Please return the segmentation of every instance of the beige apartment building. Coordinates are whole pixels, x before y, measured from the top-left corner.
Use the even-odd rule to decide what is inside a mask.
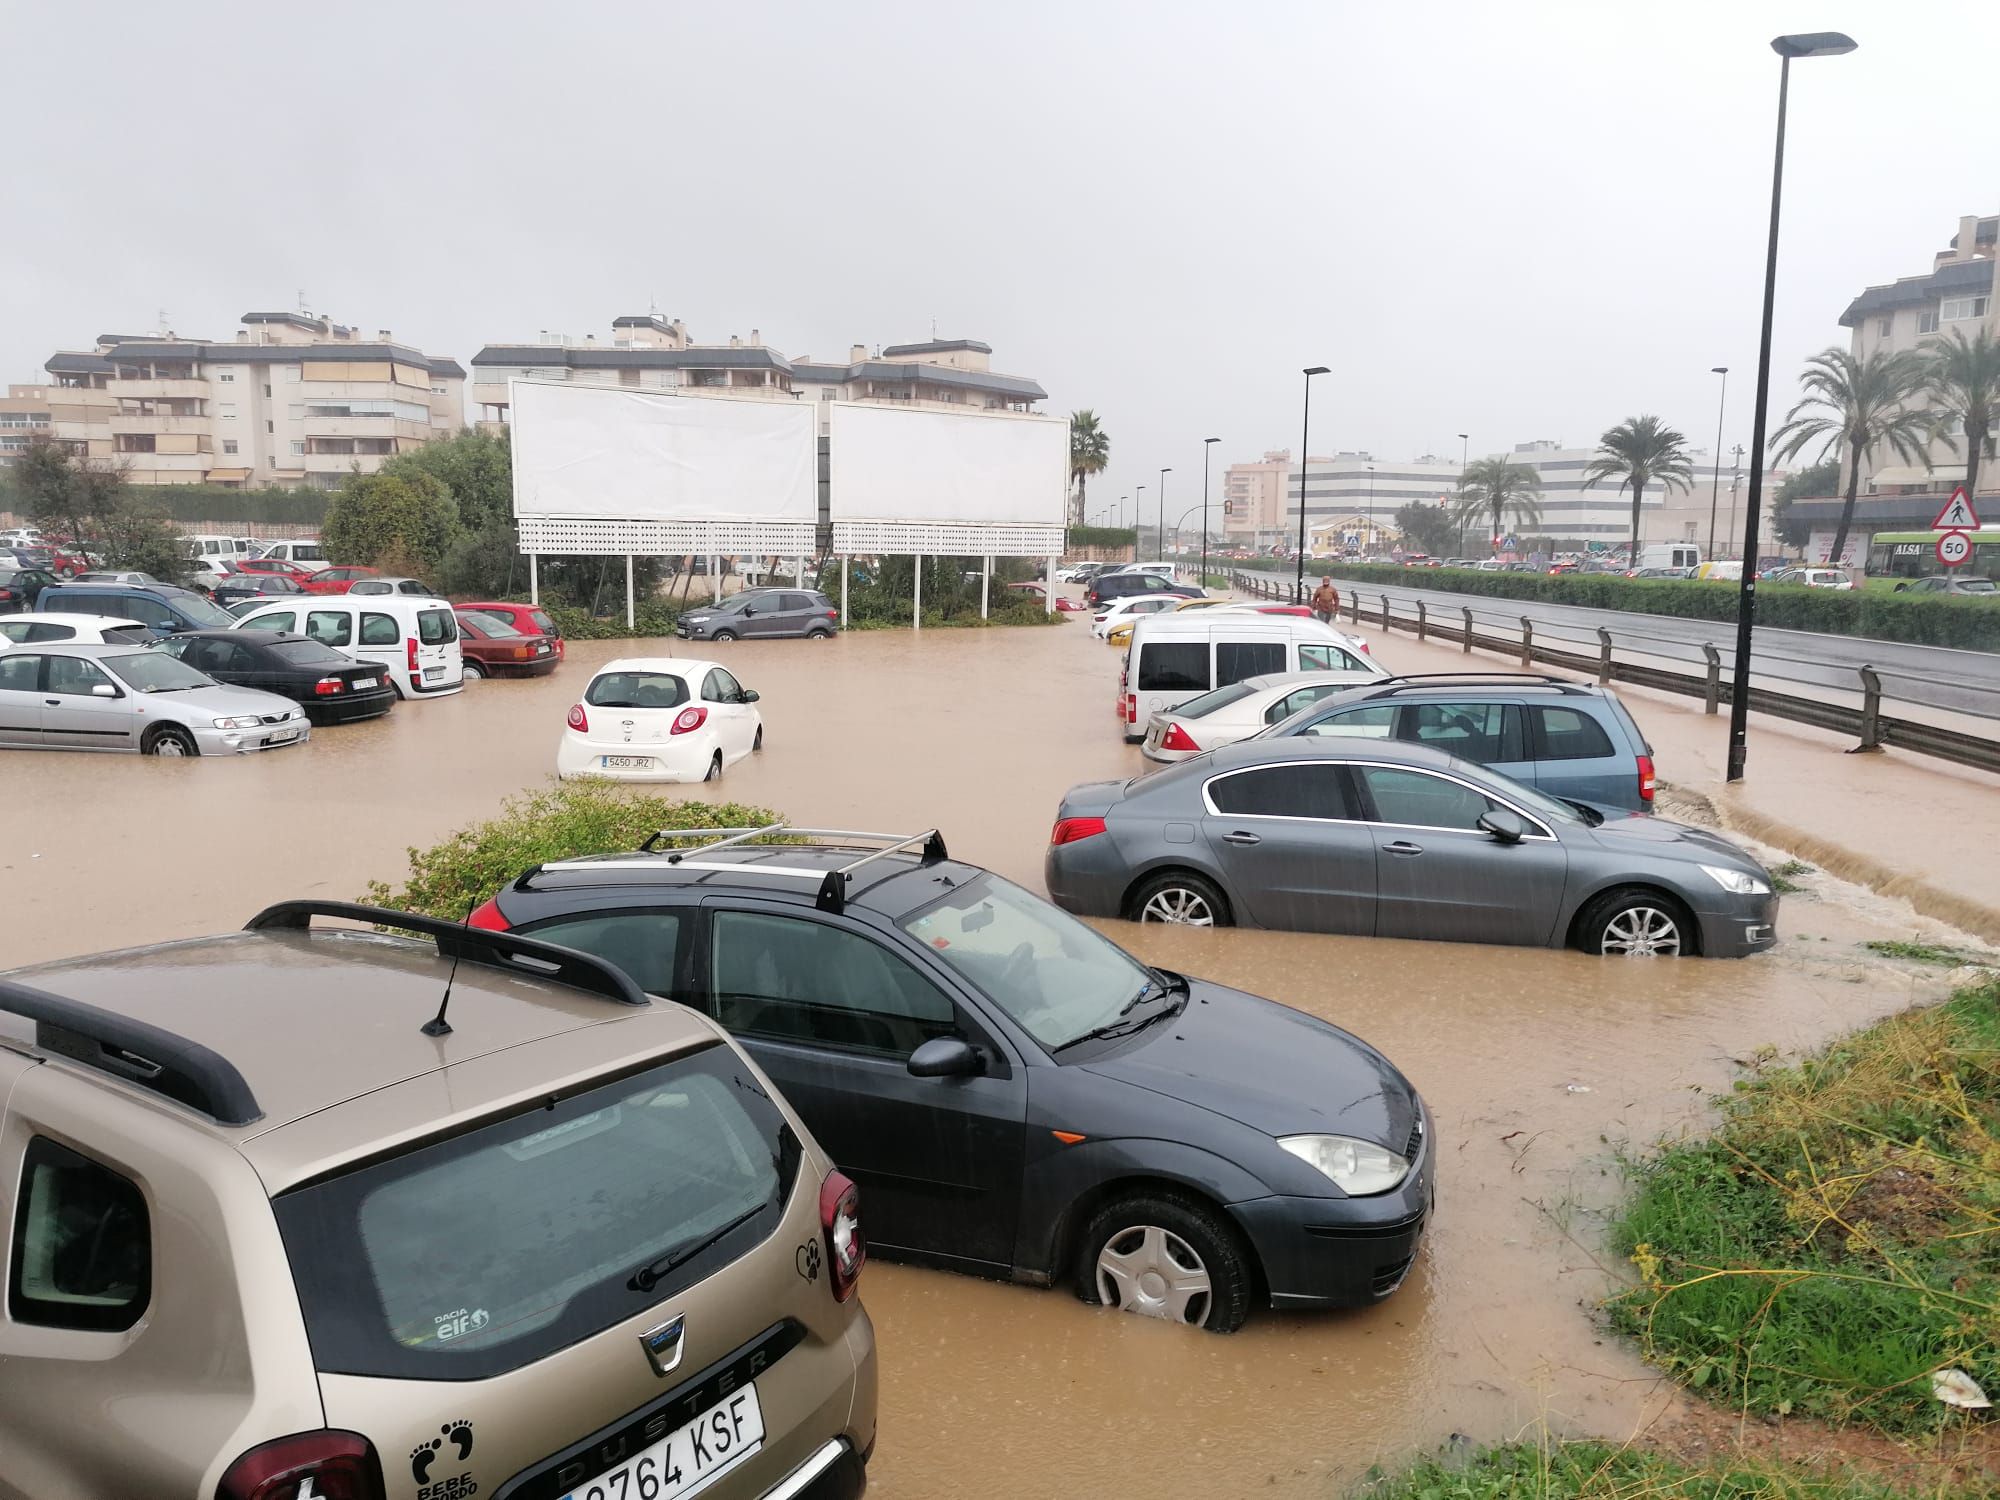
[[[609,341],[542,331],[535,343],[489,344],[473,356],[472,399],[482,425],[504,424],[509,418],[508,380],[518,378],[571,381],[632,389],[768,400],[881,401],[935,409],[1030,412],[1047,394],[1035,380],[992,371],[990,345],[972,339],[949,339],[888,346],[871,355],[864,345],[852,345],[844,361],[815,361],[809,354],[789,357],[765,343],[755,328],[747,340],[733,335],[726,344],[693,344],[682,321],[650,315],[616,317]]]
[[[82,454],[121,463],[131,483],[334,487],[349,472],[374,472],[389,456],[450,435],[463,427],[463,367],[395,341],[385,328],[368,340],[351,328],[306,313],[249,313],[231,343],[161,335],[100,335],[91,350],[58,352],[47,361],[48,386],[11,388],[44,392],[48,434]]]
[[[47,386],[22,384],[9,386],[5,397],[0,399],[0,464],[9,461],[27,446],[34,437],[52,437],[53,427]]]

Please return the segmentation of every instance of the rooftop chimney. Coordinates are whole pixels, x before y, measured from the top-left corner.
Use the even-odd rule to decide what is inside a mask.
[[[750,344],[752,348],[761,347],[761,334],[759,329],[753,328],[750,338]]]
[[[379,340],[388,341],[392,338],[392,331],[389,329],[379,329],[377,336]]]
[[[730,337],[729,347],[733,349],[742,347],[742,341],[738,335],[732,334]]]
[[[866,345],[857,343],[850,346],[850,364],[858,364],[866,361],[868,357]]]

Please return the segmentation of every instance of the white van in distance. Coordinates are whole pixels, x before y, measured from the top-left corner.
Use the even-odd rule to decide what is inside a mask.
[[[1314,619],[1209,609],[1146,616],[1135,625],[1119,688],[1117,710],[1127,742],[1141,742],[1154,715],[1213,690],[1250,678],[1295,673],[1333,672],[1354,683],[1373,681],[1390,675],[1369,656],[1362,640]]]
[[[392,595],[325,595],[286,599],[246,613],[237,621],[236,629],[299,633],[361,661],[381,665],[402,698],[438,697],[461,691],[464,683],[463,655],[455,615],[445,601]]]

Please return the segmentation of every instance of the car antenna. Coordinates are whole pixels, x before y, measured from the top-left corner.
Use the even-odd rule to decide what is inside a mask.
[[[437,1014],[420,1028],[422,1034],[432,1037],[441,1037],[452,1034],[453,1030],[446,1017],[452,989],[463,948],[461,946],[455,949]],[[469,902],[463,925],[469,929],[471,916],[476,903]]]

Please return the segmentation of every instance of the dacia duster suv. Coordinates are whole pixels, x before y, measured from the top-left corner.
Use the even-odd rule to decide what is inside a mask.
[[[0,1337],[0,1496],[60,1500],[176,1496],[242,1500],[668,1500],[683,1496],[852,1497],[862,1492],[877,1419],[873,1330],[854,1292],[864,1255],[854,1191],[759,1071],[716,1025],[679,1005],[652,1002],[616,967],[547,943],[342,902],[270,907],[242,933],[68,960],[0,976],[0,1243],[7,1283]],[[312,922],[317,916],[429,934],[434,942]]]

